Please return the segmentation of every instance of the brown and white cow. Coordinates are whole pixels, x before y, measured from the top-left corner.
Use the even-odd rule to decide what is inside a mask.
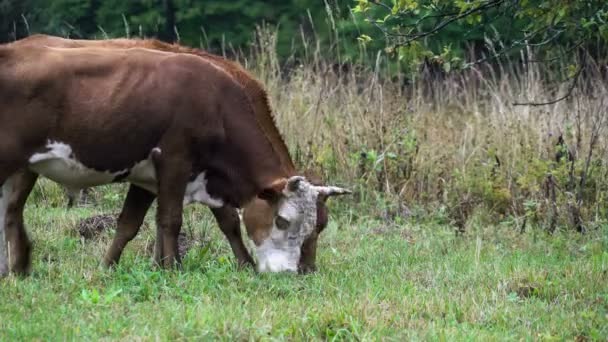
[[[77,40],[38,34],[16,41],[13,45],[26,46],[79,47],[129,48],[138,47],[173,52],[194,54],[222,68],[235,78],[243,87],[251,102],[256,119],[273,145],[280,157],[282,166],[288,174],[295,174],[296,170],[287,148],[275,124],[267,94],[260,82],[253,77],[239,64],[199,49],[195,49],[174,44],[170,44],[151,39],[120,39],[94,40]],[[220,208],[211,208],[219,226],[227,238],[239,264],[249,264],[253,263],[242,241],[238,216],[235,209],[226,205]],[[271,212],[272,208],[267,201],[255,199],[244,207],[244,220],[249,235],[254,241],[256,246],[260,246],[273,228],[273,224]],[[328,214],[325,202],[329,196],[319,196],[317,203],[317,218],[315,231],[303,244],[298,268],[302,272],[309,272],[315,270],[316,248],[318,236],[327,224]],[[137,230],[132,223],[129,228],[127,236],[135,236]],[[321,181],[313,177],[312,184],[320,185]],[[110,251],[120,251],[123,249],[113,246]],[[264,259],[258,268],[265,269]]]
[[[5,228],[12,270],[24,272],[29,263],[29,242],[24,230],[21,210],[37,173],[74,188],[124,181],[131,183],[115,239],[106,259],[108,263],[117,261],[121,251],[137,230],[156,193],[159,205],[157,215],[162,241],[159,251],[166,267],[177,260],[176,237],[181,225],[181,211],[184,203],[201,202],[213,207],[242,206],[259,194],[272,210],[273,225],[260,247],[261,271],[296,270],[303,246],[313,233],[317,214],[317,197],[345,191],[338,188],[313,186],[304,179],[285,172],[275,148],[255,118],[244,90],[222,69],[198,57],[141,49],[63,49],[8,45],[0,48],[0,180],[3,185],[0,207],[0,227]],[[0,258],[0,266],[6,268],[6,259]]]

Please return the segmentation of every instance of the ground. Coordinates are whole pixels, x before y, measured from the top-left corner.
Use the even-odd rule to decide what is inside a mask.
[[[26,278],[9,277],[0,281],[0,340],[49,340],[96,339],[125,340],[214,339],[237,340],[253,339],[402,340],[521,340],[578,339],[605,340],[608,335],[608,226],[583,234],[563,232],[550,236],[540,230],[530,229],[522,235],[515,226],[472,227],[463,235],[455,235],[451,226],[408,220],[395,224],[355,214],[347,207],[333,208],[331,221],[320,242],[317,273],[312,275],[256,274],[250,270],[238,270],[227,244],[205,207],[189,208],[185,215],[185,231],[196,244],[186,255],[182,271],[164,271],[153,268],[150,259],[154,225],[153,214],[149,215],[141,234],[128,246],[119,268],[106,271],[99,263],[112,235],[112,230],[93,240],[81,240],[77,230],[80,219],[96,214],[115,212],[118,195],[106,195],[97,206],[67,210],[59,206],[49,190],[37,189],[27,205],[26,220],[34,242],[33,273]]]

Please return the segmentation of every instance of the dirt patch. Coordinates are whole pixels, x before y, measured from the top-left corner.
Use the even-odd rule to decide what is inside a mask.
[[[505,288],[508,293],[512,293],[516,294],[518,298],[522,299],[526,299],[536,297],[542,297],[541,294],[542,288],[540,284],[526,280],[520,280],[516,281],[509,282]]]
[[[178,251],[181,258],[185,258],[184,257],[191,248],[193,244],[193,239],[189,238],[185,232],[181,231],[179,234],[178,239]]]
[[[81,220],[78,225],[77,228],[79,235],[86,240],[94,239],[98,237],[104,232],[115,227],[117,223],[116,214],[100,214]]]
[[[523,298],[528,298],[533,297],[538,295],[538,291],[539,291],[538,287],[534,285],[521,285],[516,288],[514,292],[517,293],[518,297]]]
[[[102,235],[105,232],[117,227],[117,220],[118,214],[100,214],[81,220],[76,227],[79,235],[86,240],[90,240],[95,239]],[[183,229],[178,236],[178,251],[182,259],[192,247],[194,243],[194,240],[188,236],[188,235]],[[146,247],[151,256],[154,252],[155,241],[153,239]],[[147,225],[144,222],[141,229],[145,229]]]

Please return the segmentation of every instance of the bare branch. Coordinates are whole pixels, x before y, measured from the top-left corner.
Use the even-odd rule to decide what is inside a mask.
[[[564,32],[564,30],[556,30],[556,33],[551,36],[543,41],[536,43],[528,43],[525,45],[533,47],[545,45],[551,42],[557,38],[558,36]]]
[[[564,51],[558,56],[556,56],[551,58],[541,59],[531,59],[527,61],[530,63],[549,63],[560,60],[565,56],[563,55],[567,55],[573,51],[580,47],[585,43],[585,42],[584,38],[578,42]]]
[[[404,40],[396,44],[399,45],[406,45],[414,41],[437,33],[448,25],[459,20],[480,12],[493,8],[498,7],[508,0],[493,0],[455,15],[449,16],[449,18],[445,19],[436,25],[432,29],[423,32],[402,34],[398,33],[391,33],[384,29],[381,30],[389,36],[404,38]],[[444,17],[449,15],[435,15],[436,18]],[[418,21],[427,19],[425,16]]]
[[[564,100],[571,96],[577,84],[581,74],[584,68],[584,61],[582,61],[580,66],[572,79],[572,82],[567,91],[564,95],[556,99],[550,101],[544,102],[520,102],[522,103],[517,102],[513,103],[513,106],[541,106],[554,104]]]
[[[371,3],[378,6],[382,7],[386,9],[390,12],[392,12],[392,8],[388,5],[378,0],[373,0]]]
[[[513,41],[509,46],[505,47],[499,51],[488,56],[466,64],[464,68],[468,68],[485,62],[502,56],[512,50],[521,47],[529,45],[527,42],[535,38],[537,35],[550,29],[549,25],[537,29],[529,33],[525,33],[523,38]]]
[[[411,24],[401,26],[404,28],[411,27],[417,27],[425,21],[429,19],[439,19],[457,15],[460,13],[458,12],[441,13],[435,14],[431,12],[423,16],[415,22]],[[400,13],[403,14],[405,13]]]
[[[508,46],[501,49],[501,50],[490,55],[465,64],[463,68],[468,68],[500,57],[517,48],[528,47],[537,47],[549,44],[555,41],[559,36],[565,32],[563,29],[557,29],[553,23],[539,28],[529,33],[524,33],[524,37],[514,41]],[[542,59],[531,59],[527,62],[534,63],[550,63],[559,60],[585,43],[585,39],[581,39],[572,46],[567,49],[557,57]],[[539,42],[530,42],[533,40],[540,34],[546,34],[552,31],[554,32],[552,35]]]

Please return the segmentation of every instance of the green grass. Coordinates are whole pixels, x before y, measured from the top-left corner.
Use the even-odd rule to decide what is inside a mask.
[[[127,249],[119,267],[111,272],[100,266],[100,261],[109,243],[112,231],[95,241],[81,241],[74,229],[80,219],[103,211],[112,212],[117,209],[105,201],[101,206],[69,211],[37,204],[34,198],[26,209],[26,221],[34,241],[33,272],[28,278],[9,277],[0,281],[0,341],[41,339],[60,340],[125,340],[220,339],[231,340],[316,339],[339,340],[418,340],[521,340],[572,339],[581,336],[604,341],[608,335],[608,227],[604,226],[587,234],[558,233],[552,237],[534,229],[521,236],[513,226],[473,227],[465,236],[455,236],[452,228],[425,223],[390,224],[360,216],[355,222],[347,209],[333,213],[330,225],[322,235],[318,259],[319,272],[307,276],[256,274],[250,270],[237,270],[227,243],[204,207],[187,209],[184,228],[197,244],[187,254],[181,271],[156,270],[150,262],[150,247],[154,233],[153,213],[147,219],[147,225]]]

